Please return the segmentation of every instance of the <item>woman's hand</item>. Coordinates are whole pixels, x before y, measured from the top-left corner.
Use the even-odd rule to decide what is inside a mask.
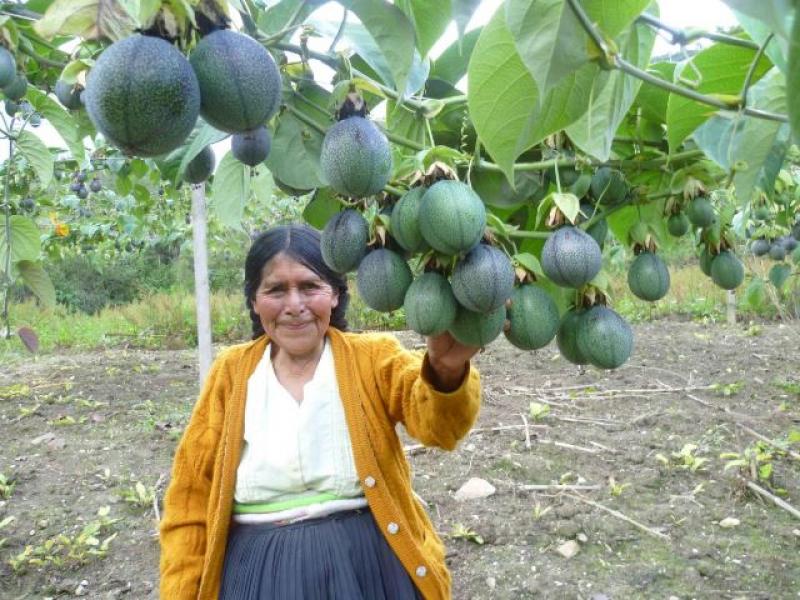
[[[453,338],[449,331],[435,336],[427,338],[427,348],[428,360],[436,380],[432,382],[438,390],[446,392],[457,389],[461,383],[466,373],[469,360],[479,351],[479,347],[469,346],[462,344]]]

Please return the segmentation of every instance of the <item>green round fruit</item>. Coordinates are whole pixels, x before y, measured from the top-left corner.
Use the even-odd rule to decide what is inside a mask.
[[[201,98],[200,114],[213,127],[228,133],[241,133],[253,130],[265,124],[276,112],[280,102],[282,82],[279,71],[270,53],[260,44],[248,36],[231,30],[217,30],[202,38],[191,55],[190,61],[198,80]]]
[[[763,256],[769,253],[771,243],[765,239],[761,238],[754,240],[751,244],[750,249],[754,256]]]
[[[714,256],[704,247],[701,252],[699,258],[699,265],[702,272],[707,276],[711,277],[711,266]]]
[[[402,196],[392,209],[390,220],[390,232],[392,236],[402,248],[410,252],[422,252],[428,249],[428,245],[423,238],[419,226],[419,207],[426,188],[420,186],[411,189]]]
[[[669,216],[667,223],[667,227],[670,234],[675,237],[681,237],[687,233],[691,227],[691,223],[688,217],[682,212],[680,212]]]
[[[667,294],[670,284],[670,274],[664,261],[657,255],[651,252],[641,252],[631,264],[627,277],[629,287],[634,295],[641,299],[648,301],[656,301],[662,298]]]
[[[366,253],[369,239],[369,225],[361,214],[356,209],[347,209],[332,216],[327,223],[321,234],[321,251],[323,260],[327,266],[337,273],[344,273],[356,269]]]
[[[599,167],[591,179],[590,189],[592,196],[596,201],[601,203],[606,206],[615,206],[625,201],[628,191],[628,187],[625,181],[624,176],[620,171],[606,167]]]
[[[8,85],[13,82],[16,76],[16,62],[14,56],[6,49],[0,46],[0,88]]]
[[[204,182],[210,177],[214,170],[215,164],[215,154],[210,146],[205,146],[187,165],[183,177],[184,181],[193,184],[198,184]]]
[[[592,365],[604,369],[613,369],[617,368],[626,362],[631,354],[633,346],[633,334],[629,324],[619,315],[614,311],[604,306],[598,305],[592,307],[583,315],[578,324],[576,339],[580,354],[586,358]]]
[[[231,152],[235,158],[246,165],[254,167],[266,160],[271,147],[271,137],[269,132],[265,126],[261,126],[249,131],[234,134],[232,137]]]
[[[24,74],[18,74],[10,83],[2,88],[5,96],[14,101],[19,101],[24,97],[27,91],[28,83]]]
[[[144,156],[155,156],[171,151],[182,144],[194,127],[200,108],[200,91],[191,65],[176,48],[162,39],[136,34],[111,45],[101,55],[88,75],[87,88],[83,94],[88,116],[97,129],[112,143],[128,154]]]
[[[778,241],[782,243],[786,251],[787,255],[794,251],[798,246],[798,242],[795,238],[790,235],[782,236]]]
[[[602,253],[598,244],[593,238],[580,229],[570,226],[565,226],[557,230],[550,235],[544,245],[541,256],[541,264],[546,276],[558,286],[577,288],[592,280],[600,270],[602,263]]]
[[[467,185],[458,181],[443,180],[437,182],[426,191],[422,198],[419,210],[419,225],[422,236],[433,249],[448,255],[455,255],[467,252],[477,245],[483,235],[486,224],[486,210],[479,196]]]
[[[586,229],[586,233],[593,238],[601,249],[603,246],[608,234],[608,225],[607,220],[604,218],[597,221]]]
[[[403,306],[408,327],[421,335],[430,336],[438,335],[449,329],[454,321],[457,309],[457,303],[449,282],[441,274],[434,272],[426,272],[413,280],[406,293]]]
[[[460,260],[456,264],[451,277],[451,282],[454,295],[460,304],[471,311],[482,313],[487,313],[503,305],[511,295],[515,276],[514,269],[507,255],[500,249],[484,244],[478,244]]]
[[[459,342],[465,345],[476,347],[485,347],[501,334],[506,318],[506,308],[502,306],[488,313],[477,313],[469,310],[459,305],[456,312],[456,316],[449,330],[452,336]]]
[[[19,104],[7,98],[4,103],[6,113],[12,118],[20,109]]]
[[[589,202],[580,202],[580,209],[575,222],[576,225],[582,224],[592,218],[599,209],[596,209],[595,205]]]
[[[571,186],[576,182],[580,175],[580,172],[573,166],[562,166],[558,168],[558,180],[562,188],[566,188]],[[545,173],[546,180],[556,186],[557,181],[555,168],[550,168]]]
[[[357,288],[360,296],[369,307],[379,312],[390,312],[403,306],[405,295],[412,281],[412,273],[405,260],[397,254],[382,248],[373,251],[366,255],[361,261],[358,268],[356,279]]]
[[[58,80],[55,85],[55,95],[64,107],[70,110],[76,110],[81,108],[82,104],[80,99],[80,95],[83,90],[82,86],[69,84],[62,80]]]
[[[769,208],[766,206],[758,206],[753,212],[754,218],[763,221],[765,221],[769,219],[771,215]]]
[[[391,152],[388,140],[381,130],[372,122],[362,117],[352,116],[337,123],[328,129],[323,141],[320,158],[320,162],[325,179],[334,190],[342,195],[355,198],[361,198],[375,194],[381,191],[389,180],[392,166]]]
[[[556,338],[558,348],[562,356],[571,363],[578,365],[583,365],[589,362],[587,358],[583,355],[578,347],[577,340],[577,333],[579,325],[585,311],[573,308],[564,314],[558,327]]]
[[[738,287],[742,282],[744,278],[744,267],[742,263],[733,252],[725,250],[719,253],[713,260],[711,264],[711,277],[715,284],[724,289],[728,290],[732,290]]]
[[[770,258],[776,261],[783,261],[786,256],[786,248],[780,242],[776,240],[771,245],[769,250],[769,254]]]
[[[559,327],[560,320],[557,306],[551,296],[540,286],[533,284],[527,284],[514,288],[511,297],[511,305],[507,311],[507,317],[510,322],[510,329],[505,334],[510,343],[519,348],[526,350],[535,350],[546,346],[554,337]]]
[[[708,199],[702,196],[698,196],[691,200],[686,209],[686,213],[689,220],[692,224],[698,227],[707,227],[713,223],[715,218],[714,208]]]

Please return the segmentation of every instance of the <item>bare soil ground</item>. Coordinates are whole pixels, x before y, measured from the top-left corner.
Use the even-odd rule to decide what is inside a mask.
[[[602,598],[800,598],[800,519],[750,491],[739,475],[758,476],[758,468],[771,463],[773,472],[761,485],[800,510],[800,442],[788,447],[796,456],[773,450],[771,460],[752,460],[750,467],[727,469],[720,453],[755,449],[758,434],[775,441],[800,428],[800,330],[796,324],[729,327],[668,320],[635,326],[636,346],[632,360],[618,371],[580,370],[559,358],[554,345],[536,353],[522,353],[502,340],[494,343],[476,360],[484,382],[484,405],[476,428],[453,453],[411,448],[416,487],[447,543],[456,599]],[[0,501],[0,598],[157,598],[157,510],[148,492],[162,496],[176,442],[196,396],[193,352],[117,350],[51,356],[4,366],[0,372],[0,472],[16,483],[8,498]],[[488,498],[458,502],[453,492],[473,476],[494,484],[497,492]],[[599,486],[595,489],[525,489],[526,484]],[[568,559],[559,552],[569,541],[576,554]],[[402,333],[397,336],[412,346],[417,336]],[[538,402],[538,418],[531,417],[530,402]],[[103,558],[103,541],[115,533]]]

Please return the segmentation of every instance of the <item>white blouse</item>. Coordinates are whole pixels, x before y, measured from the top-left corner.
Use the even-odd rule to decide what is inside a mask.
[[[269,346],[248,381],[244,429],[244,444],[237,475],[234,499],[237,504],[270,504],[269,508],[247,507],[247,512],[267,512],[302,504],[317,503],[338,498],[362,497],[363,493],[355,468],[350,438],[338,389],[332,352],[326,337],[324,348],[312,379],[304,385],[303,402],[298,403],[277,379],[271,359]]]

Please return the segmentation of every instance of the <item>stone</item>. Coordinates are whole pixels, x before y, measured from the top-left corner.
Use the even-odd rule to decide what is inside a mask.
[[[565,558],[569,559],[575,556],[580,550],[580,546],[578,542],[574,540],[570,540],[558,546],[556,550],[559,554]]]
[[[488,497],[494,494],[496,490],[494,486],[484,479],[472,477],[456,491],[454,496],[457,501],[463,501]]]
[[[732,517],[726,517],[719,522],[719,526],[723,528],[732,528],[738,526],[740,523],[739,519]]]

